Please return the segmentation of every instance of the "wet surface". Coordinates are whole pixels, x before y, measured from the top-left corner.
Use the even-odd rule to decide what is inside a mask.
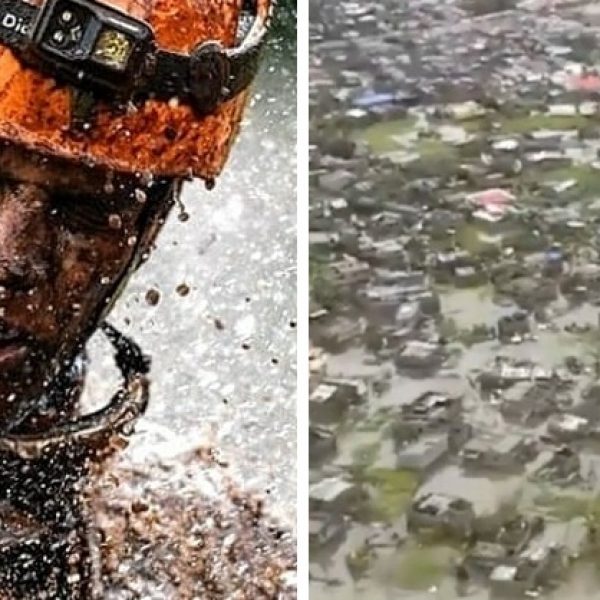
[[[565,440],[552,437],[553,422],[564,413],[586,414],[593,430],[599,417],[590,415],[587,388],[598,383],[598,317],[597,280],[588,274],[598,265],[596,205],[600,193],[597,50],[600,33],[596,7],[590,2],[449,2],[381,2],[367,7],[354,2],[313,2],[311,82],[312,124],[311,224],[312,344],[325,353],[318,368],[312,364],[311,426],[320,426],[322,449],[311,454],[311,591],[314,598],[426,599],[526,597],[590,599],[598,597],[596,523],[598,447],[586,433],[567,440],[578,454],[577,478],[542,480],[539,472]],[[462,571],[477,542],[493,540],[507,517],[544,518],[545,530],[532,536],[521,550],[555,546],[572,562],[556,582],[549,573],[519,588]],[[429,493],[466,499],[477,517],[466,539],[448,533],[448,522],[438,520],[437,536],[407,528],[413,518],[414,500]],[[515,439],[535,445],[535,455],[507,469],[498,465],[470,468],[465,448],[475,447],[472,440],[497,448]],[[418,433],[410,416],[415,400],[429,391],[460,399],[460,413],[437,423],[433,411],[420,417]],[[498,356],[508,357],[509,364],[535,364],[538,375],[525,375],[526,383],[484,386]],[[524,393],[544,379],[556,387],[543,415],[512,414]],[[368,383],[369,393],[357,396],[347,390],[348,378]],[[468,426],[468,437],[451,446],[454,425]],[[517,551],[494,565],[524,565]],[[425,466],[435,444],[442,443],[441,457]],[[439,298],[439,311],[422,299],[428,294]],[[396,532],[398,537],[381,545],[382,532]],[[527,328],[515,327],[522,311],[526,314]],[[409,285],[406,272],[421,272]],[[366,495],[360,503],[347,489]],[[553,404],[564,392],[568,402]],[[423,359],[432,347],[439,354]]]
[[[96,496],[92,501],[97,527],[102,536],[100,557],[102,598],[127,599],[132,598],[177,598],[184,600],[200,597],[218,600],[229,598],[294,600],[296,587],[295,539],[289,530],[275,525],[264,513],[264,504],[258,496],[245,493],[228,479],[226,470],[217,464],[211,451],[196,448],[196,451],[155,462],[143,461],[130,463],[113,469],[96,487]]]
[[[110,318],[114,324],[134,337],[153,360],[151,398],[149,410],[140,424],[124,459],[142,462],[180,454],[205,445],[217,448],[221,461],[228,464],[227,476],[240,487],[264,496],[268,514],[287,528],[295,528],[296,464],[295,390],[296,386],[296,276],[295,73],[291,60],[283,65],[271,61],[260,76],[243,131],[226,170],[214,191],[208,192],[200,182],[185,185],[181,207],[173,211],[150,260],[134,278]],[[105,342],[98,336],[91,343],[92,366],[86,391],[88,404],[100,404],[118,383]],[[175,477],[168,480],[172,490],[183,484]],[[153,302],[147,302],[149,289]]]

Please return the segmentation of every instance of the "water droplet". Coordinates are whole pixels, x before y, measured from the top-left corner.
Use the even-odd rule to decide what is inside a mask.
[[[136,201],[142,204],[146,202],[147,200],[147,194],[142,190],[138,188],[136,188],[134,193]]]
[[[184,297],[188,295],[190,291],[190,289],[188,285],[184,283],[181,283],[181,284],[177,286],[176,291],[181,297]]]
[[[119,214],[114,213],[110,215],[109,214],[108,223],[110,228],[114,230],[118,230],[122,228],[122,220]]]
[[[160,292],[154,288],[150,288],[146,293],[145,299],[148,305],[152,306],[156,306],[159,303],[160,299]]]

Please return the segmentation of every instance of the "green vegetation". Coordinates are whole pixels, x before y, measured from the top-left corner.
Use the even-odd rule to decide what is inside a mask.
[[[411,548],[403,551],[396,571],[394,575],[394,583],[401,588],[412,590],[425,590],[439,583],[448,573],[452,560],[458,557],[458,550],[445,546],[427,547],[429,546]]]
[[[588,165],[575,165],[571,166],[544,172],[536,175],[541,180],[555,182],[567,181],[573,179],[577,181],[577,185],[571,192],[580,198],[583,197],[597,196],[600,192],[600,171]]]
[[[439,332],[441,336],[450,341],[454,341],[458,338],[459,330],[458,326],[456,322],[453,318],[449,317],[444,317],[439,326]]]
[[[339,300],[339,293],[332,281],[332,275],[326,263],[321,260],[319,256],[311,252],[309,272],[310,299],[315,302],[326,308],[330,308],[336,304]]]
[[[475,16],[479,16],[502,11],[514,9],[516,4],[515,0],[466,0],[464,3],[465,7],[472,12]]]
[[[417,121],[412,116],[398,119],[387,121],[379,122],[362,129],[358,129],[353,132],[353,138],[357,141],[363,141],[368,143],[374,153],[384,154],[398,149],[398,145],[394,139],[394,137],[411,133],[414,129]]]
[[[460,155],[457,148],[444,142],[438,138],[432,137],[419,139],[414,148],[419,155],[419,158],[407,167],[416,176],[451,176],[457,173],[460,167]]]
[[[568,116],[554,116],[542,114],[534,115],[523,115],[510,117],[492,114],[491,115],[478,119],[462,123],[466,130],[471,133],[476,133],[488,129],[491,124],[499,124],[496,129],[499,133],[514,134],[525,134],[544,129],[555,130],[574,130],[586,127],[592,121],[593,117],[586,117],[582,115]]]
[[[584,517],[590,526],[600,528],[600,496],[575,496],[556,494],[545,492],[536,497],[534,501],[535,505],[545,510],[550,517],[566,522],[578,517]]]
[[[499,249],[497,245],[488,243],[483,240],[480,235],[480,229],[473,224],[467,223],[461,226],[460,226],[456,233],[456,241],[458,246],[474,256],[480,256],[489,254],[498,253]]]
[[[472,345],[486,341],[490,339],[488,326],[484,324],[476,324],[469,328],[460,329],[454,319],[450,318],[444,318],[439,326],[440,335],[450,342],[457,341],[468,347]],[[487,294],[488,289],[487,285],[485,289]],[[481,290],[479,293],[483,293]]]
[[[372,565],[372,560],[374,557],[373,551],[369,549],[366,545],[360,547],[346,557],[346,565],[352,578],[356,581],[367,575]]]
[[[572,130],[584,130],[592,124],[597,122],[597,118],[580,115],[570,116],[554,116],[543,114],[510,116],[506,116],[491,112],[489,115],[459,122],[465,131],[473,134],[491,132],[519,135],[546,129],[563,131]],[[395,137],[409,134],[415,131],[417,119],[410,116],[385,121],[381,121],[361,129],[357,129],[352,132],[353,139],[367,142],[374,153],[385,154],[400,149]],[[458,150],[451,145],[445,143],[439,139],[427,137],[419,139],[414,145],[407,149],[420,153],[425,158],[432,158],[437,160],[450,159],[456,160],[458,156]],[[437,124],[445,123],[452,123],[449,121],[441,121]]]
[[[366,520],[391,522],[400,517],[406,510],[418,485],[418,479],[415,473],[405,470],[399,470],[376,468],[367,468],[356,474],[356,479],[373,487],[374,496],[367,509]]]
[[[465,346],[469,347],[473,345],[487,341],[490,339],[489,327],[484,324],[476,324],[478,325],[473,325],[471,329],[465,329],[460,331],[459,335],[459,339]]]
[[[365,444],[353,449],[352,456],[352,461],[354,465],[367,467],[372,465],[376,458],[381,446],[381,442],[374,442],[370,444]]]
[[[435,137],[426,137],[419,140],[415,147],[423,159],[444,160],[458,160],[458,152],[456,148]]]

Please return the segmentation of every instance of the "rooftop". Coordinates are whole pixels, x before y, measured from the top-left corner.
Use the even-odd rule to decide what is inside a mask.
[[[334,500],[344,493],[356,487],[355,485],[340,478],[332,477],[320,481],[312,485],[309,492],[310,499],[325,502],[330,502]]]
[[[321,403],[326,402],[331,399],[333,395],[337,392],[337,386],[325,384],[320,384],[312,393],[310,396],[310,402],[314,402]]]
[[[504,565],[499,565],[493,569],[493,570],[489,578],[493,581],[512,581],[515,577],[518,570],[516,566]]]

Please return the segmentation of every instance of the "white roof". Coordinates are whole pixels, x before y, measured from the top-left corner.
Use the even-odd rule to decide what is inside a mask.
[[[322,480],[311,486],[309,494],[311,498],[327,502],[333,501],[343,493],[356,486],[355,485],[342,479],[333,477]]]
[[[347,201],[343,198],[335,198],[329,202],[331,208],[338,210],[344,209],[348,207],[348,205]]]
[[[502,214],[495,212],[494,213],[488,210],[482,209],[473,212],[473,217],[482,221],[486,221],[491,223],[495,223],[501,221],[503,216]]]
[[[427,507],[436,507],[440,512],[448,510],[449,506],[458,498],[439,493],[432,493],[430,494],[426,494],[417,499],[416,506],[421,510]]]
[[[337,390],[336,386],[324,384],[320,384],[313,392],[310,397],[310,402],[325,402],[330,399]]]
[[[588,419],[571,414],[563,414],[558,419],[558,425],[563,429],[571,431],[575,431],[588,423]]]
[[[517,566],[500,565],[495,567],[491,574],[490,579],[496,581],[509,581],[513,580],[517,572]]]
[[[548,553],[548,547],[534,547],[536,546],[525,549],[521,554],[521,558],[537,563],[543,560]]]

